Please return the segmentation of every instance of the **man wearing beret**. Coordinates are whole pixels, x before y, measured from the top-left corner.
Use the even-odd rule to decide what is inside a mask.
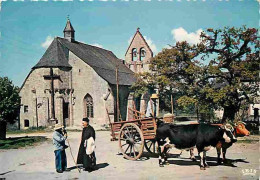
[[[65,150],[65,149],[69,146],[65,145],[65,141],[67,137],[67,134],[65,133],[63,133],[62,129],[65,127],[59,124],[55,124],[54,130],[55,130],[53,134],[53,142],[55,150],[54,149],[55,156],[55,160],[56,170],[58,173],[62,173],[64,171],[70,171],[67,168],[67,160]]]
[[[84,170],[90,172],[94,170],[96,165],[96,159],[94,150],[95,146],[95,131],[92,126],[89,125],[89,119],[87,118],[83,118],[82,121],[83,128],[80,146],[79,149],[77,160],[77,164],[83,164],[83,166]]]

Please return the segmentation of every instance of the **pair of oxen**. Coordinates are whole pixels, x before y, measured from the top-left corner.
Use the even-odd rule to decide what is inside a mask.
[[[220,159],[221,152],[221,148],[223,155],[223,161],[226,162],[226,151],[233,143],[237,141],[236,136],[247,136],[250,134],[242,122],[236,124],[233,129],[232,125],[212,124],[207,124],[203,123],[199,124],[179,125],[176,125],[160,122],[159,122],[157,126],[156,136],[156,140],[158,144],[159,160],[159,164],[161,168],[168,163],[167,158],[167,153],[169,149],[174,147],[181,150],[186,149],[186,150],[190,149],[190,154],[192,160],[196,161],[193,151],[196,146],[200,160],[200,169],[204,170],[209,167],[206,161],[206,151],[216,147],[217,151],[218,159],[218,163],[221,164],[221,157]]]

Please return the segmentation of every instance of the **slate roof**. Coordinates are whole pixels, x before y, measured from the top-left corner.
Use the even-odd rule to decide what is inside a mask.
[[[66,50],[65,50],[63,45],[59,42],[57,38],[55,38],[50,45],[40,60],[32,69],[41,68],[58,67],[62,67],[73,68],[69,65],[68,60],[68,55],[67,55],[65,54]],[[68,54],[68,52],[66,53]]]
[[[71,68],[68,62],[68,50],[75,54],[75,55],[81,59],[90,66],[104,79],[111,84],[116,84],[116,67],[118,67],[118,73],[119,85],[132,85],[136,80],[132,71],[128,68],[110,51],[97,47],[85,44],[77,41],[71,42],[63,38],[56,37],[51,44],[43,56],[40,60],[32,69],[40,68],[45,67],[64,67]]]
[[[63,32],[75,32],[75,31],[72,25],[71,24],[69,19],[68,19],[65,27]]]

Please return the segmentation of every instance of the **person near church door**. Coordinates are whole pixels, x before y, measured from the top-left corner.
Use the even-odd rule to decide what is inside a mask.
[[[158,95],[156,94],[152,94],[152,96],[151,96],[149,101],[148,102],[147,106],[146,115],[144,116],[149,117],[156,117],[156,107],[157,109],[156,104],[156,99],[158,99]]]
[[[95,170],[96,162],[95,151],[94,153],[95,145],[95,131],[92,126],[89,125],[89,119],[87,118],[83,118],[82,121],[83,128],[80,146],[79,149],[77,160],[77,164],[83,164],[83,167],[85,171],[89,171],[90,172],[94,170]]]

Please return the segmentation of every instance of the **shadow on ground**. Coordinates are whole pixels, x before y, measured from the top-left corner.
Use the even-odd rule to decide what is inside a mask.
[[[206,160],[209,166],[221,166],[238,167],[234,164],[239,162],[244,163],[250,163],[244,159],[226,159],[226,161],[224,162],[221,163],[223,164],[218,164],[217,161],[217,157],[207,157]],[[180,160],[168,160],[169,163],[172,164],[183,166],[199,165],[199,157],[197,156],[195,157],[197,161],[193,161],[189,158],[180,158]],[[177,158],[179,157],[175,157],[173,158]]]
[[[148,160],[152,158],[157,158],[160,156],[156,153],[143,152],[141,157],[138,159],[136,160],[139,161],[144,161]],[[180,154],[168,154],[167,157],[170,158],[179,158],[180,156]],[[124,158],[122,153],[119,153],[116,155],[121,156],[123,157],[121,158]]]
[[[98,163],[100,164],[96,164],[95,169],[95,171],[106,167],[110,165],[107,163]],[[79,166],[74,166],[67,168],[67,169],[71,171],[72,170],[77,169],[81,169],[82,170],[83,169],[83,165],[77,165]]]
[[[10,173],[10,172],[14,172],[16,170],[10,170],[12,171],[3,172],[5,173],[0,173],[0,175],[4,175]]]
[[[104,168],[110,165],[107,163],[101,163],[96,165],[97,170],[100,169]]]
[[[181,154],[167,154],[169,164],[173,164],[182,166],[186,166],[199,165],[199,158],[200,157],[196,156],[195,157],[197,161],[193,161],[189,158],[183,158],[182,159]],[[239,162],[244,163],[250,163],[244,159],[226,159],[226,161],[219,164],[217,162],[217,157],[208,157],[208,155],[206,159],[209,166],[221,166],[238,167],[234,164]],[[152,158],[158,158],[159,156],[158,154],[146,152],[143,152],[142,155],[137,161],[144,161],[148,160]],[[179,158],[179,160],[169,160],[172,158]],[[123,154],[121,153],[116,154],[119,155],[123,156]]]

